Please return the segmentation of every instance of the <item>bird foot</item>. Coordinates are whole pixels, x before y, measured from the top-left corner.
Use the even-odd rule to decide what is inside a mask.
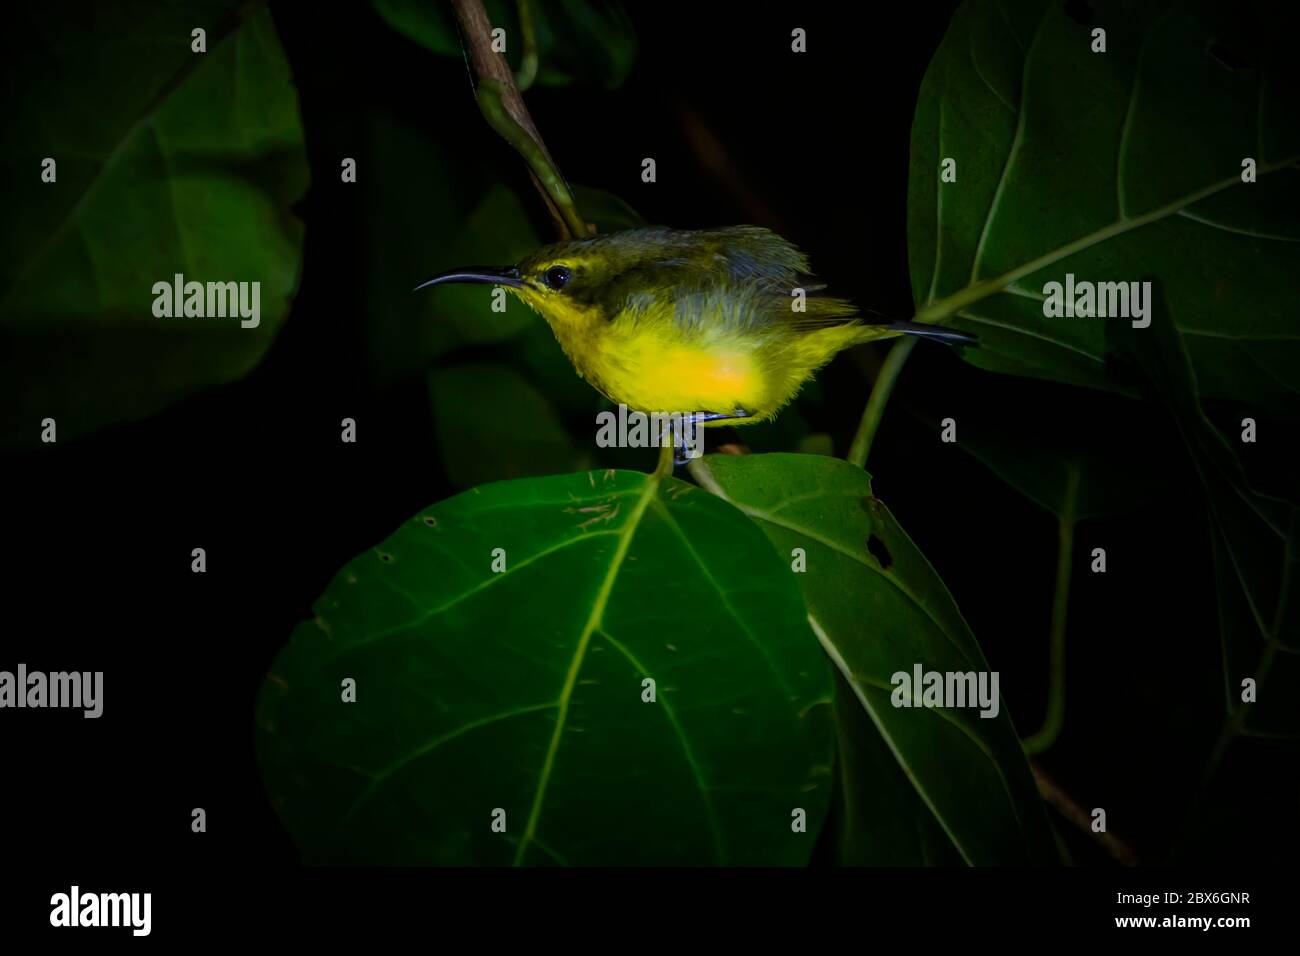
[[[688,432],[694,432],[697,425],[707,422],[742,419],[752,417],[752,413],[742,408],[738,408],[729,413],[705,411],[694,412],[683,416],[683,429]],[[673,461],[675,466],[686,465],[693,457],[699,457],[702,448],[694,455],[690,454],[684,437],[674,429],[671,434],[674,450]],[[699,445],[703,444],[702,434],[699,439]]]

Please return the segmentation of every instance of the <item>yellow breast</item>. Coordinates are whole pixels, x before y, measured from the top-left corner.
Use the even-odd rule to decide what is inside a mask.
[[[578,372],[609,399],[645,413],[732,412],[746,409],[753,420],[771,417],[794,396],[813,371],[855,340],[860,331],[848,325],[807,331],[794,329],[744,330],[740,323],[721,321],[684,327],[675,321],[671,307],[620,315],[610,321],[591,308],[581,308],[558,297],[541,299],[525,290],[519,296],[544,315]]]
[[[740,343],[702,336],[690,339],[666,333],[672,327],[655,326],[624,331],[612,328],[580,361],[588,367],[581,371],[611,399],[643,412],[733,411],[740,408],[752,410],[766,399],[766,384],[753,351]]]

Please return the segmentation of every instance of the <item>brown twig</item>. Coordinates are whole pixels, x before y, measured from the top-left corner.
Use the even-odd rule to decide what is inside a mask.
[[[534,181],[564,238],[586,236],[591,232],[577,210],[571,191],[550,154],[525,105],[509,65],[502,55],[492,50],[491,32],[492,26],[481,0],[452,0],[473,67],[479,79],[476,97],[487,122],[512,145],[528,164]]]
[[[1043,798],[1066,819],[1097,842],[1111,857],[1124,866],[1132,867],[1138,865],[1137,855],[1131,846],[1111,832],[1093,832],[1091,815],[1068,795],[1052,777],[1037,762],[1029,761],[1038,789]]]

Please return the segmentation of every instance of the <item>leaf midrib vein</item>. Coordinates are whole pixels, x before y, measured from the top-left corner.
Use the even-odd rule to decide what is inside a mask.
[[[524,833],[517,847],[513,863],[517,866],[521,865],[536,832],[549,781],[566,723],[571,698],[592,636],[601,625],[605,609],[635,533],[650,502],[656,497],[660,483],[659,475],[651,474],[646,477],[642,492],[619,533],[619,540],[575,648],[559,697],[559,711],[549,745],[543,761]]]

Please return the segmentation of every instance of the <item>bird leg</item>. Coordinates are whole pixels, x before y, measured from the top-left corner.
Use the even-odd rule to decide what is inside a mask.
[[[688,455],[686,434],[695,429],[696,421],[694,414],[682,416],[683,429],[680,431],[673,426],[673,419],[669,419],[666,427],[671,435],[671,442],[673,446],[673,466],[681,466],[687,464],[692,456]]]
[[[694,421],[704,422],[739,419],[751,417],[752,413],[743,409],[737,409],[729,413],[707,412],[696,412],[691,414],[690,418]]]
[[[697,425],[707,422],[741,419],[751,417],[752,413],[742,409],[737,409],[729,413],[702,411],[689,413],[682,416],[684,429],[688,432],[693,431]],[[674,449],[674,466],[686,465],[692,456],[688,456],[685,436],[672,429],[672,419],[669,419],[666,427],[672,432],[672,441]]]

